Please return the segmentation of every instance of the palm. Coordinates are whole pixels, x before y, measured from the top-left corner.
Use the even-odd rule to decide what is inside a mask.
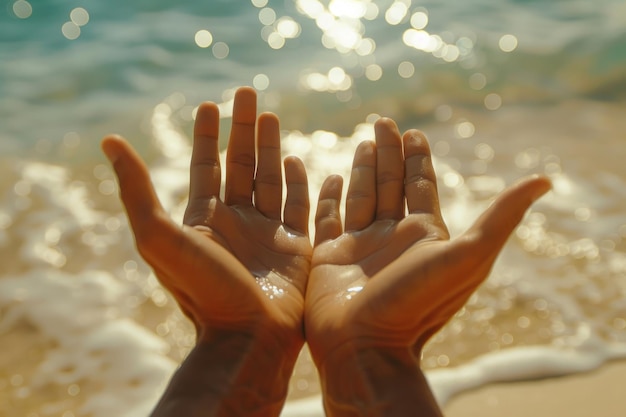
[[[186,222],[203,237],[199,242],[211,256],[206,257],[204,269],[209,270],[219,264],[226,268],[230,265],[240,265],[244,268],[240,274],[232,274],[231,282],[242,288],[230,288],[226,291],[215,291],[216,282],[207,289],[207,294],[199,294],[196,289],[196,295],[217,310],[224,312],[231,318],[239,316],[243,319],[262,310],[277,316],[288,317],[294,327],[300,325],[304,301],[304,293],[310,267],[311,245],[307,235],[290,228],[281,221],[267,218],[254,207],[229,207],[215,200],[215,207],[202,208],[200,212],[205,214],[203,221],[194,220]],[[215,277],[224,281],[225,277]]]
[[[260,324],[267,325],[292,341],[294,337],[303,341],[302,329],[303,297],[310,267],[311,247],[308,236],[308,191],[303,163],[294,157],[285,160],[287,195],[283,208],[281,158],[278,120],[274,115],[266,114],[256,117],[256,95],[252,89],[241,89],[237,92],[233,112],[233,125],[227,153],[225,198],[221,199],[221,170],[218,145],[219,112],[215,104],[204,104],[199,107],[194,132],[194,144],[190,174],[190,196],[183,227],[176,226],[163,211],[152,187],[147,169],[139,157],[126,142],[111,137],[103,143],[104,150],[118,155],[114,165],[119,178],[121,195],[141,254],[155,270],[162,284],[171,291],[185,313],[192,319],[199,331],[209,328],[231,328],[258,329]]]
[[[305,318],[308,341],[315,357],[323,357],[341,344],[357,338],[377,344],[410,347],[416,350],[456,312],[488,274],[498,252],[532,200],[547,189],[547,180],[534,178],[521,183],[503,193],[483,216],[462,236],[451,241],[439,209],[435,178],[426,141],[417,131],[405,135],[403,144],[393,122],[384,120],[376,124],[377,146],[365,143],[357,149],[346,204],[346,226],[343,232],[338,212],[341,184],[338,178],[329,178],[322,188],[317,216],[317,233],[307,294]]]

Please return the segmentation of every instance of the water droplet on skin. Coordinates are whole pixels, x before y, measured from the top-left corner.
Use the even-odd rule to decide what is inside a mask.
[[[344,299],[350,300],[363,289],[363,286],[353,286],[355,287],[348,288],[346,292],[343,296],[346,298]]]
[[[271,299],[278,298],[282,297],[285,293],[284,289],[280,288],[277,286],[271,283],[267,277],[262,277],[256,276],[256,281],[267,296]]]

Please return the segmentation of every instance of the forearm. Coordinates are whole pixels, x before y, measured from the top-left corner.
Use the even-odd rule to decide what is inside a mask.
[[[442,414],[423,374],[416,363],[409,350],[370,347],[366,348],[344,345],[332,354],[332,358],[327,358],[321,366],[320,373],[324,398],[324,406],[328,417],[440,417]]]
[[[256,417],[273,417],[279,415],[284,403],[289,381],[298,352],[296,347],[292,346],[286,350],[279,341],[271,340],[266,336],[262,338],[230,332],[223,332],[215,335],[208,340],[201,340],[191,352],[171,380],[167,389],[153,412],[151,417],[233,417],[237,416]]]

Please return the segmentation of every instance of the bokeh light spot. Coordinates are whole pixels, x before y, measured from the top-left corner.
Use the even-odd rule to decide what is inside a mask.
[[[412,27],[419,30],[424,29],[428,24],[428,16],[425,12],[421,11],[419,11],[414,13],[411,17],[410,22]]]
[[[490,93],[485,97],[484,102],[485,107],[489,110],[496,110],[500,108],[502,104],[502,101],[501,96],[495,93]]]
[[[289,39],[295,38],[299,36],[301,31],[301,27],[297,22],[292,19],[288,17],[283,17],[277,22],[276,29],[279,34],[283,37]]]
[[[215,43],[212,49],[213,55],[218,59],[224,59],[228,56],[230,51],[228,46],[226,43],[222,42],[218,42],[216,43]]]
[[[459,48],[455,45],[445,45],[442,52],[442,59],[447,62],[454,62],[459,58],[460,54]]]
[[[510,34],[506,34],[501,37],[499,41],[499,45],[500,49],[504,52],[511,52],[515,50],[517,48],[518,44],[518,40],[514,35]]]
[[[383,72],[382,68],[379,65],[375,64],[371,64],[366,67],[365,71],[365,75],[367,79],[371,81],[375,81],[379,80],[382,76]]]
[[[329,10],[334,16],[352,19],[360,19],[364,17],[367,12],[367,6],[366,2],[355,0],[332,0],[328,7]]]
[[[476,90],[480,90],[484,88],[486,86],[487,80],[485,75],[481,73],[473,73],[469,78],[469,84],[472,89]]]
[[[495,152],[493,148],[488,144],[484,143],[477,144],[474,150],[474,153],[479,159],[484,160],[488,160],[488,161],[492,160],[495,154]]]
[[[272,32],[268,37],[268,45],[273,49],[281,49],[285,44],[285,38],[278,32]]]
[[[77,7],[79,8],[74,8],[70,13],[70,18],[73,23],[80,27],[86,25],[89,21],[89,14],[86,9],[85,9],[81,7]]]
[[[304,79],[303,83],[306,87],[316,91],[324,91],[328,89],[328,80],[323,74],[317,73],[308,74]]]
[[[398,67],[398,71],[399,75],[403,78],[409,78],[413,76],[415,71],[415,67],[412,63],[407,61],[404,61],[400,63]]]
[[[276,20],[276,12],[271,8],[264,8],[259,11],[259,15],[258,17],[260,22],[265,25],[272,25]]]
[[[356,49],[356,53],[361,56],[365,56],[370,55],[375,51],[376,45],[374,40],[369,38],[365,38],[367,39],[362,39]]]
[[[211,45],[213,41],[213,37],[211,33],[207,30],[200,30],[196,32],[195,37],[195,43],[201,48],[207,48]]]
[[[27,1],[23,0],[19,0],[14,3],[12,8],[14,13],[17,17],[21,19],[25,19],[31,16],[33,10],[31,4]]]
[[[346,75],[344,70],[342,68],[338,67],[333,67],[330,71],[329,69],[328,77],[331,82],[337,84],[341,83]]]
[[[266,90],[269,86],[270,80],[269,82],[269,77],[265,74],[257,74],[253,79],[253,87],[260,91]]]
[[[401,23],[406,16],[408,9],[407,5],[400,1],[396,1],[388,9],[385,14],[385,19],[389,25],[397,25]]]
[[[464,139],[469,138],[473,136],[475,132],[475,127],[471,122],[467,121],[460,121],[456,126],[456,133],[459,138],[463,138]]]
[[[371,21],[376,19],[378,16],[380,11],[378,7],[375,3],[371,2],[366,4],[366,11],[364,17],[366,19]]]
[[[69,22],[64,23],[61,29],[62,33],[66,38],[70,40],[74,40],[78,38],[80,36],[81,32],[81,31],[80,27],[73,22],[69,21]]]

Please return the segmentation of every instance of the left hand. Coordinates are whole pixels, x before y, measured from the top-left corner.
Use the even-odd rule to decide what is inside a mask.
[[[308,284],[305,311],[307,341],[321,374],[332,373],[335,368],[325,369],[328,363],[340,363],[342,359],[328,361],[346,345],[351,353],[362,348],[407,352],[419,364],[420,353],[427,339],[441,328],[463,305],[476,288],[485,280],[507,238],[522,218],[529,205],[551,187],[546,177],[529,177],[502,192],[480,218],[461,237],[451,240],[440,212],[435,173],[432,166],[428,143],[422,133],[415,130],[407,132],[402,138],[394,122],[389,119],[380,119],[375,125],[376,143],[362,142],[356,152],[346,201],[345,230],[339,214],[342,183],[340,177],[329,177],[322,187],[316,218],[316,234],[311,273]]]

